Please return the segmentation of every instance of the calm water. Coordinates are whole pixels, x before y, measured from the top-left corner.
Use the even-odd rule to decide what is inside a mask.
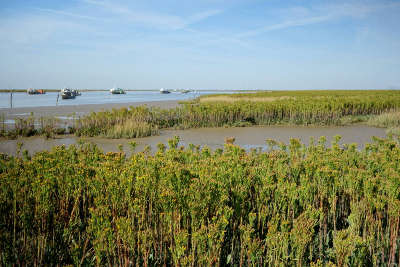
[[[158,91],[127,91],[126,94],[120,95],[114,95],[109,93],[109,91],[104,91],[82,92],[82,96],[78,96],[74,99],[63,100],[60,96],[58,103],[59,106],[72,105],[97,104],[122,103],[156,101],[173,100],[185,100],[194,98],[206,94],[229,93],[236,93],[233,91],[218,91],[204,90],[200,91],[191,92],[184,94],[180,92],[172,92],[169,94],[162,94]],[[13,107],[17,108],[20,107],[25,107],[56,106],[58,92],[48,92],[43,95],[32,95],[22,92],[20,93],[13,93]],[[0,93],[0,108],[10,108],[10,93]]]
[[[265,139],[272,139],[286,143],[289,143],[291,138],[298,138],[303,143],[308,145],[311,136],[317,139],[321,136],[326,136],[328,146],[331,142],[336,134],[342,136],[341,144],[357,143],[359,148],[363,148],[366,143],[370,143],[372,136],[382,137],[386,136],[385,129],[366,126],[330,127],[302,127],[280,126],[267,126],[263,127],[228,128],[207,128],[183,130],[166,130],[161,132],[162,135],[143,138],[127,139],[81,138],[85,141],[97,144],[105,152],[114,151],[118,151],[118,145],[122,144],[126,153],[130,154],[129,145],[129,141],[133,141],[137,142],[137,151],[142,151],[146,145],[150,145],[153,152],[157,150],[157,144],[162,143],[167,144],[167,141],[175,136],[180,136],[180,145],[186,146],[192,144],[211,147],[211,149],[222,148],[226,137],[236,137],[235,145],[236,144],[248,150],[255,148],[267,149]],[[66,145],[77,144],[80,139],[73,136],[63,138],[47,140],[41,137],[20,138],[17,140],[12,140],[0,139],[0,152],[15,155],[18,142],[23,142],[23,149],[27,149],[31,154],[43,150],[50,150],[53,146],[65,144]]]

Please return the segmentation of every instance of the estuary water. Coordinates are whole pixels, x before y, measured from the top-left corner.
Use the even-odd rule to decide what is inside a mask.
[[[346,144],[357,143],[359,149],[363,148],[366,143],[372,142],[372,137],[375,136],[382,138],[386,136],[385,129],[360,125],[356,126],[335,127],[308,127],[286,126],[268,126],[237,128],[206,128],[182,130],[165,130],[161,132],[159,136],[154,136],[142,138],[128,139],[83,138],[78,138],[74,136],[69,136],[56,139],[46,139],[42,137],[38,137],[20,138],[16,140],[12,140],[0,139],[0,152],[8,154],[15,155],[18,142],[23,142],[23,149],[27,149],[31,154],[43,150],[50,150],[53,146],[64,145],[68,146],[82,141],[96,144],[105,152],[118,152],[118,144],[122,144],[126,153],[130,155],[129,144],[130,141],[134,141],[138,144],[136,151],[142,151],[146,145],[150,146],[154,153],[157,149],[157,144],[162,143],[167,144],[168,140],[176,136],[180,137],[180,145],[187,147],[190,144],[203,146],[207,146],[213,150],[224,147],[225,138],[230,137],[235,137],[235,144],[245,148],[248,152],[252,149],[267,150],[266,139],[271,139],[288,144],[291,138],[296,138],[308,146],[311,137],[314,137],[317,141],[320,136],[326,136],[328,147],[336,134],[343,136],[339,144]]]
[[[171,94],[162,94],[158,91],[154,90],[144,90],[140,91],[126,91],[126,94],[112,94],[108,91],[83,91],[81,96],[78,96],[74,99],[69,99],[63,100],[60,96],[57,103],[58,92],[47,92],[46,94],[30,95],[24,92],[14,92],[12,96],[12,104],[13,108],[32,107],[46,107],[75,105],[98,104],[123,103],[148,102],[155,101],[186,100],[195,98],[201,95],[225,93],[234,93],[239,91],[211,90],[207,90],[191,91],[187,93],[178,92],[171,91]],[[11,93],[6,93],[2,92],[0,95],[0,108],[11,108]]]

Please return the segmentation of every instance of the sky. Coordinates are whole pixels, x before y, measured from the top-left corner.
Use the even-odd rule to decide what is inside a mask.
[[[72,0],[64,1],[42,0],[0,0],[0,88],[60,88],[65,87],[101,89],[115,86],[131,89],[183,88],[200,89],[253,89],[276,90],[315,89],[400,89],[400,0],[318,0],[198,0],[194,1],[174,0]]]

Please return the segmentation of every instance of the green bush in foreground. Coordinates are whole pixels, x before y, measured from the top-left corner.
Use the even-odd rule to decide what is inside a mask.
[[[135,265],[142,266],[170,265],[191,266],[229,265],[242,266],[329,266],[394,266],[400,262],[399,228],[400,214],[400,147],[397,139],[377,139],[362,150],[357,150],[355,145],[338,146],[336,138],[331,148],[326,147],[324,139],[307,147],[293,139],[288,146],[268,140],[270,150],[266,152],[257,151],[245,152],[242,148],[230,144],[214,152],[191,145],[185,149],[178,146],[179,138],[169,140],[169,148],[159,144],[159,151],[152,155],[147,152],[134,153],[129,159],[122,153],[103,153],[94,145],[55,147],[51,152],[41,152],[31,156],[24,152],[21,159],[0,154],[0,261],[2,265],[63,265],[67,264],[93,266]]]

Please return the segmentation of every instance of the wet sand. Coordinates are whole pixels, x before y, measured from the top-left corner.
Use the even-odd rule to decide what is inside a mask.
[[[8,108],[0,108],[0,114],[4,115],[6,120],[11,120],[20,117],[29,117],[32,112],[36,118],[42,117],[47,117],[52,116],[65,117],[70,116],[74,113],[80,116],[91,112],[95,112],[105,110],[116,109],[124,107],[146,105],[150,107],[158,107],[167,109],[176,107],[179,105],[178,100],[172,100],[168,101],[156,101],[140,102],[120,103],[98,104],[76,105],[54,106],[34,107]]]
[[[53,146],[65,144],[66,145],[77,144],[80,140],[97,144],[105,152],[114,151],[118,151],[118,145],[122,144],[126,153],[130,155],[129,142],[134,140],[137,144],[137,151],[142,151],[146,145],[150,145],[153,152],[157,150],[157,144],[162,143],[167,144],[168,140],[175,136],[180,136],[180,145],[186,146],[192,144],[211,147],[211,149],[222,148],[226,137],[235,137],[235,144],[240,146],[248,150],[255,148],[267,149],[265,139],[272,139],[286,143],[289,143],[291,138],[299,138],[304,144],[309,145],[310,137],[314,137],[316,140],[321,136],[326,136],[328,146],[336,135],[342,135],[341,144],[357,143],[359,148],[362,148],[366,143],[370,143],[372,136],[385,137],[385,129],[359,125],[357,126],[335,127],[307,127],[285,126],[274,126],[235,128],[206,128],[183,130],[166,130],[161,132],[162,135],[143,138],[129,139],[82,138],[78,138],[74,136],[68,136],[56,139],[46,139],[42,137],[37,137],[21,138],[14,140],[0,139],[0,152],[8,154],[15,155],[18,141],[23,143],[23,149],[27,149],[31,154],[43,150],[50,150]]]

